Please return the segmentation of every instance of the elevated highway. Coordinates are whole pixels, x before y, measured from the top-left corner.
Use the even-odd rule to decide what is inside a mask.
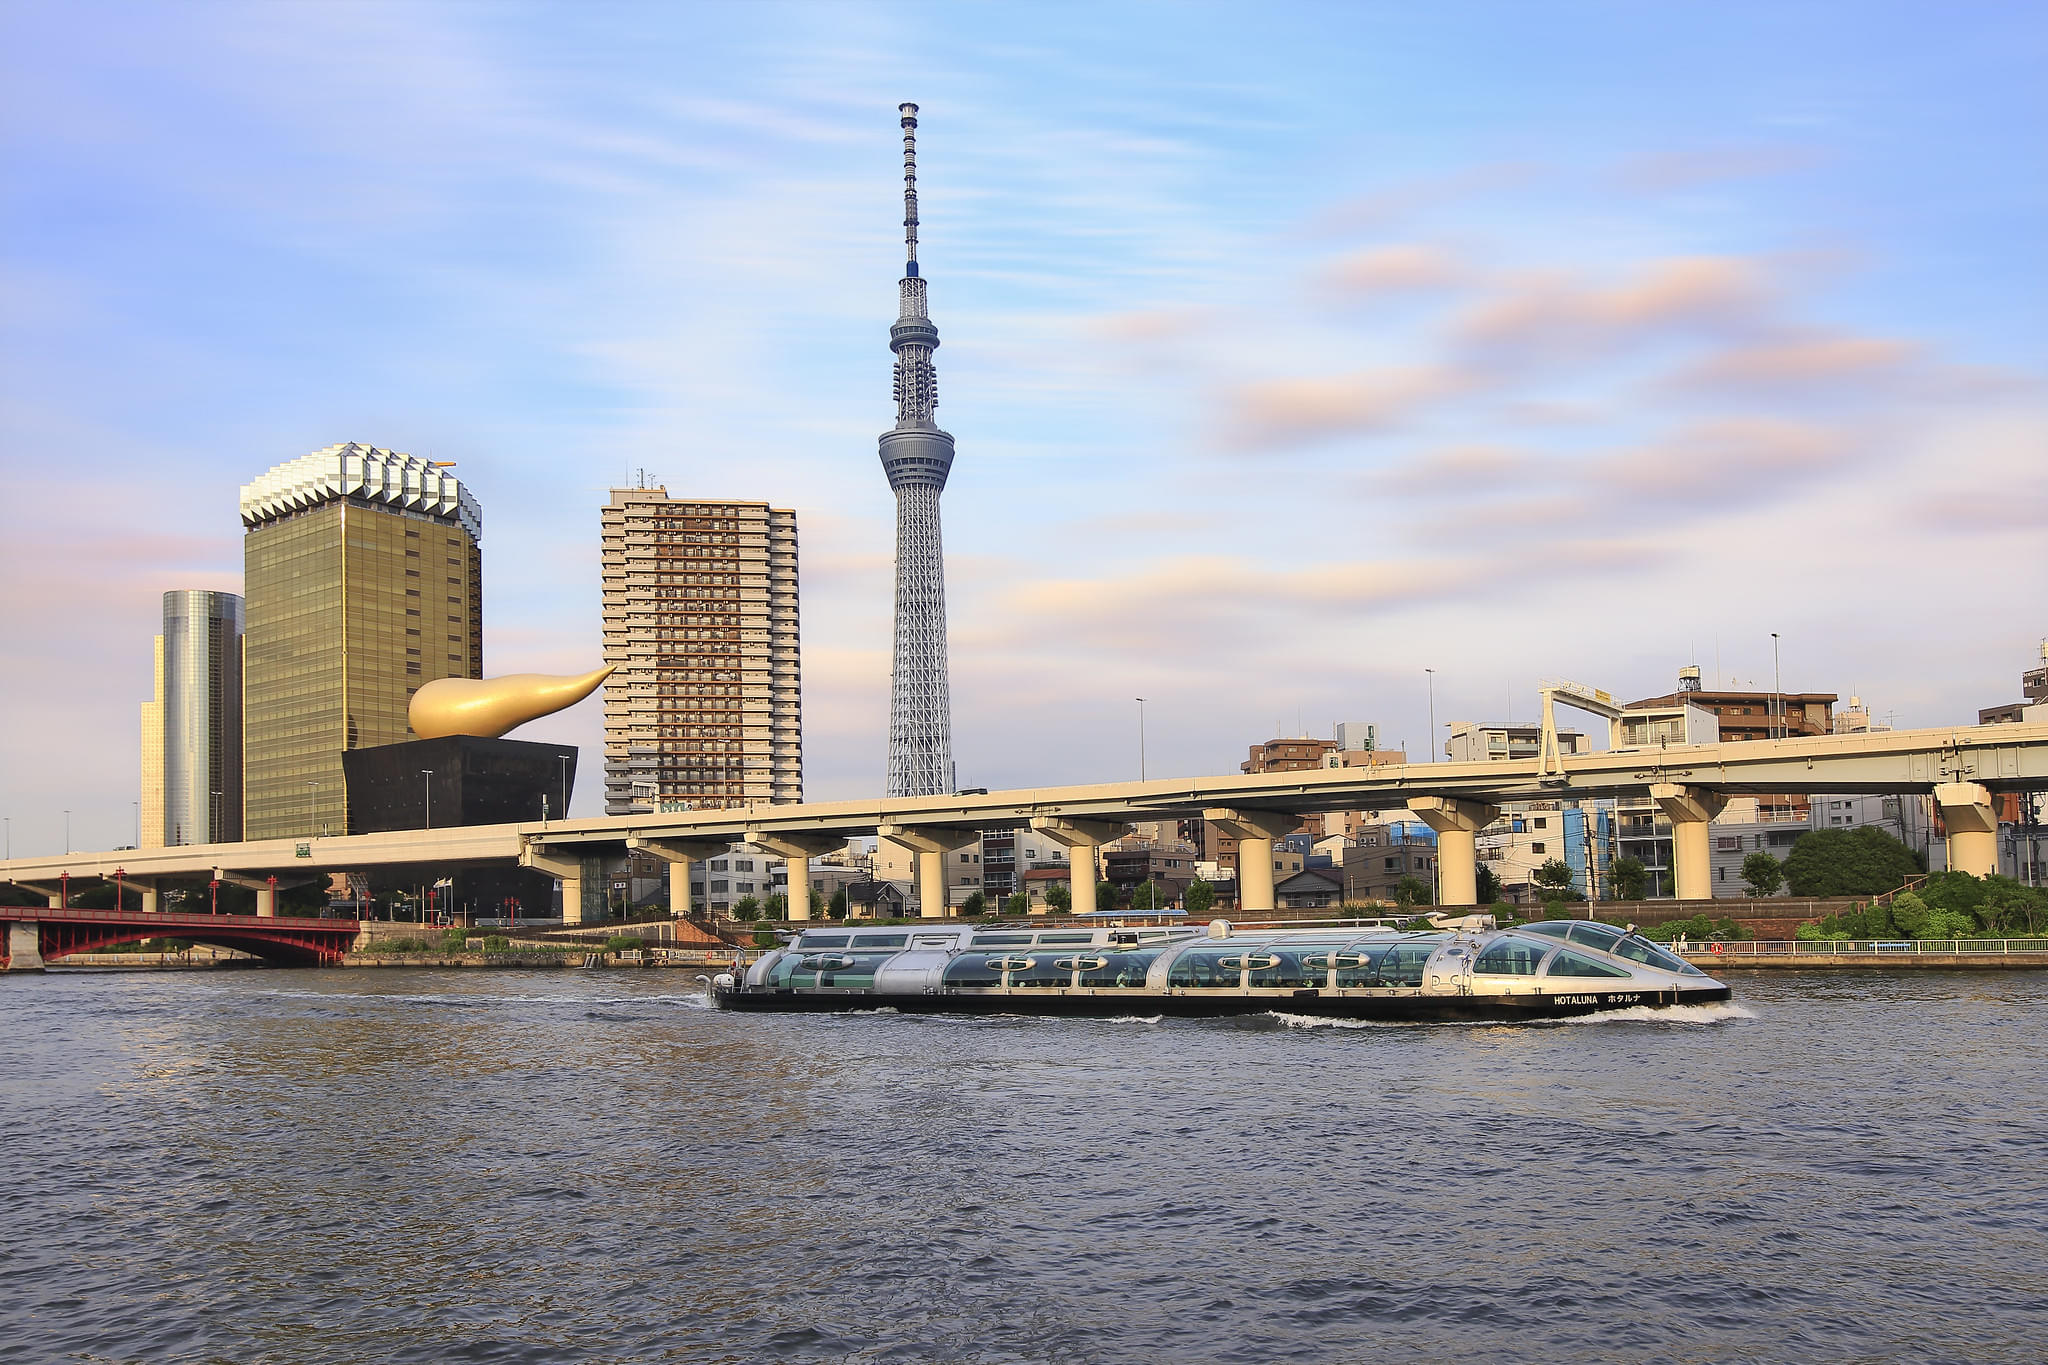
[[[1448,905],[1474,902],[1474,836],[1501,802],[1650,795],[1673,820],[1676,892],[1682,899],[1707,897],[1707,823],[1731,795],[1768,793],[1932,794],[1945,820],[1951,866],[1982,873],[1996,866],[1996,825],[1990,798],[2002,791],[2048,789],[2048,724],[2003,724],[1702,745],[1610,750],[1561,756],[1548,773],[1542,758],[1498,762],[1417,764],[1117,783],[924,797],[780,805],[65,855],[0,861],[0,878],[63,904],[71,882],[120,877],[143,890],[145,911],[154,911],[161,887],[219,880],[255,889],[261,915],[274,915],[276,889],[334,871],[435,872],[466,866],[523,865],[563,878],[565,918],[578,921],[602,859],[638,849],[670,861],[673,909],[688,912],[688,864],[745,839],[791,861],[793,888],[807,885],[806,860],[853,837],[880,835],[916,852],[923,905],[943,906],[941,857],[989,830],[1032,828],[1088,857],[1132,821],[1206,816],[1242,840],[1240,903],[1247,912],[1273,910],[1271,846],[1306,814],[1338,810],[1411,810],[1439,832],[1440,899]],[[1093,881],[1074,878],[1074,911],[1093,909]]]

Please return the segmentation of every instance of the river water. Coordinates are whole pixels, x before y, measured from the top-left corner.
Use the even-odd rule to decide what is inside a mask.
[[[0,1259],[0,1358],[9,1362],[724,1361],[1080,1362],[1489,1361],[2039,1361],[2048,1350],[2048,974],[1739,975],[1736,1005],[1538,1026],[1302,1026],[1299,1021],[1174,1022],[728,1015],[706,1008],[686,973],[388,971],[32,975],[0,979],[0,1151],[7,1153]]]

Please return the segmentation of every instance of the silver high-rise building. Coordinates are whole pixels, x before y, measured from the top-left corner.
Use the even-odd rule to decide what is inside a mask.
[[[141,707],[142,757],[139,845],[145,848],[240,840],[243,822],[243,598],[236,594],[205,590],[172,590],[162,596],[163,633],[155,638],[155,696]]]
[[[954,790],[951,748],[944,563],[939,504],[954,456],[954,438],[935,426],[936,376],[932,358],[940,337],[927,312],[926,286],[916,259],[918,212],[915,166],[916,104],[900,105],[904,149],[906,265],[900,284],[900,314],[891,331],[898,415],[894,429],[880,436],[880,459],[898,500],[893,658],[887,796],[939,795]]]

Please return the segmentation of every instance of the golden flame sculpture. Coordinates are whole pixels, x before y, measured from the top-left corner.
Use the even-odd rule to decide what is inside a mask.
[[[499,737],[521,724],[560,711],[586,698],[616,669],[614,664],[580,676],[517,674],[482,680],[454,678],[437,679],[419,687],[409,706],[409,723],[416,737],[427,739],[449,736]]]

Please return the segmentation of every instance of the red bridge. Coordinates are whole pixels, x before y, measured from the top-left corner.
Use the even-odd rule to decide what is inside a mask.
[[[5,970],[34,970],[70,955],[152,938],[173,938],[246,951],[280,966],[337,965],[359,932],[358,920],[174,913],[41,907],[0,907],[0,943],[5,943]]]

